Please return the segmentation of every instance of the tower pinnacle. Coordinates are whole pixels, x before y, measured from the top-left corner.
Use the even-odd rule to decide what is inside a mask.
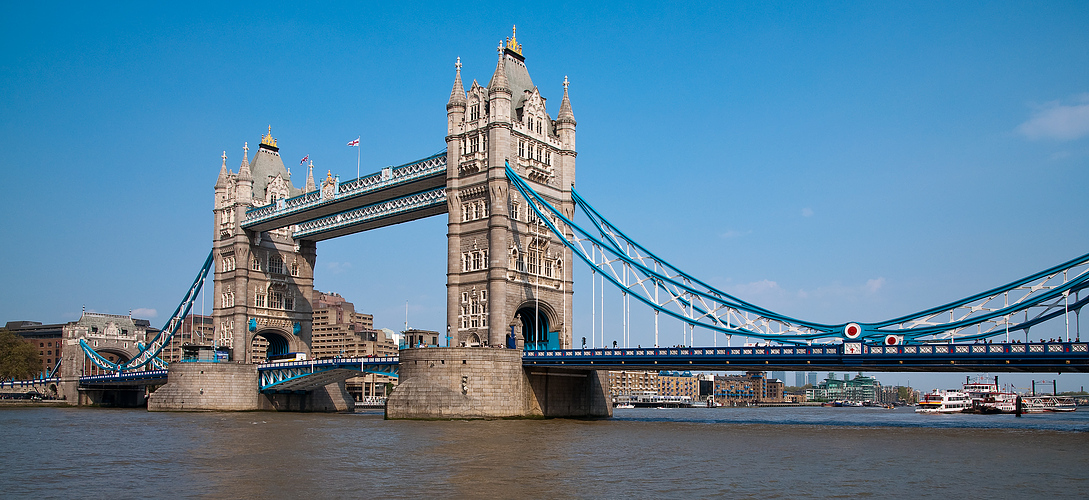
[[[447,107],[449,108],[454,105],[460,105],[464,106],[466,102],[465,92],[461,77],[461,69],[462,65],[460,61],[460,57],[458,57],[455,65],[456,71],[455,80]]]

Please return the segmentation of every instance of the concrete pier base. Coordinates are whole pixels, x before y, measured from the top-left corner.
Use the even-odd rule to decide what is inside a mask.
[[[566,370],[532,369],[528,372],[522,368],[522,350],[456,347],[410,349],[400,350],[399,384],[387,401],[386,417],[392,419],[501,418],[542,417],[610,417],[612,409],[607,396],[606,378],[591,370]]]

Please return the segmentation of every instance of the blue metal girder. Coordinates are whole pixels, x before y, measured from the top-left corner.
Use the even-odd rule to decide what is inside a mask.
[[[1089,286],[1089,254],[994,289],[918,313],[882,322],[825,324],[796,319],[758,307],[715,288],[678,269],[640,245],[610,223],[572,188],[572,199],[591,222],[592,230],[584,229],[534,191],[508,164],[506,171],[509,180],[525,199],[538,218],[575,254],[614,285],[659,312],[691,325],[724,333],[799,345],[820,341],[856,340],[882,342],[952,340],[971,341],[1028,328],[1043,321],[1079,310],[1089,302],[1089,297],[1081,298],[1080,293]]]
[[[1072,342],[1027,344],[1013,343],[991,344],[926,344],[887,346],[872,344],[863,345],[858,354],[845,354],[842,345],[733,347],[706,347],[560,350],[550,351],[526,351],[523,356],[523,366],[528,367],[610,370],[688,370],[696,368],[706,370],[824,370],[909,371],[1078,372],[1089,372],[1089,344]]]
[[[306,221],[297,225],[292,237],[297,240],[304,239],[314,241],[319,241],[446,213],[448,209],[445,187],[441,187],[398,198],[386,200],[324,217]]]
[[[118,385],[158,385],[167,383],[168,372],[165,368],[158,370],[154,370],[132,371],[100,375],[79,377],[79,386],[85,386]]]
[[[258,367],[259,383],[259,390],[263,392],[300,392],[312,390],[332,383],[368,373],[397,377],[399,370],[399,357],[355,357],[353,358],[337,358],[320,360],[265,364]]]
[[[330,198],[323,198],[319,190],[277,201],[271,204],[247,210],[246,215],[240,226],[245,229],[256,232],[266,231],[314,220],[381,202],[443,187],[446,181],[446,151],[395,167],[389,167],[381,171],[337,184],[335,195]]]
[[[113,372],[134,370],[156,361],[161,351],[167,346],[182,324],[183,320],[188,314],[204,283],[204,279],[211,270],[214,260],[214,252],[210,251],[206,260],[190,288],[174,312],[169,318],[164,326],[151,341],[139,348],[139,352],[131,360],[121,363],[112,362],[97,353],[84,339],[80,339],[79,344],[88,359],[101,369]]]

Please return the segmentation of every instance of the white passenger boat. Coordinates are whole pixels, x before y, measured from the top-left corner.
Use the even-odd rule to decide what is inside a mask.
[[[1008,391],[1004,392],[1000,390],[997,377],[992,380],[978,379],[974,381],[969,378],[963,386],[963,390],[971,400],[973,412],[986,414],[997,413],[1015,413],[1017,394]]]
[[[956,390],[936,390],[930,393],[925,394],[919,402],[915,411],[918,413],[957,413],[971,407],[971,399],[966,393]]]

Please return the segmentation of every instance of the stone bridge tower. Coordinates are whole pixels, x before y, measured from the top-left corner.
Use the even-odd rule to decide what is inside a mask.
[[[292,185],[289,172],[284,165],[270,127],[250,162],[248,143],[244,148],[244,157],[236,174],[226,166],[226,152],[215,188],[213,247],[215,253],[213,322],[218,345],[230,347],[232,359],[248,363],[263,358],[266,353],[309,352],[312,316],[313,269],[316,257],[315,242],[291,239],[291,227],[256,233],[240,228],[247,209],[301,194],[301,190]],[[311,170],[307,179],[306,192],[315,190]]]
[[[448,240],[448,331],[452,345],[502,345],[512,328],[526,349],[571,348],[572,286],[572,254],[540,221],[507,179],[504,169],[506,162],[550,202],[570,215],[573,209],[571,190],[575,180],[575,122],[568,96],[566,77],[563,97],[555,120],[546,111],[546,100],[531,80],[520,45],[513,35],[499,45],[497,66],[486,88],[473,81],[467,93],[462,83],[460,57],[456,65],[455,80],[447,107],[448,118],[447,153],[447,191],[449,207]]]

